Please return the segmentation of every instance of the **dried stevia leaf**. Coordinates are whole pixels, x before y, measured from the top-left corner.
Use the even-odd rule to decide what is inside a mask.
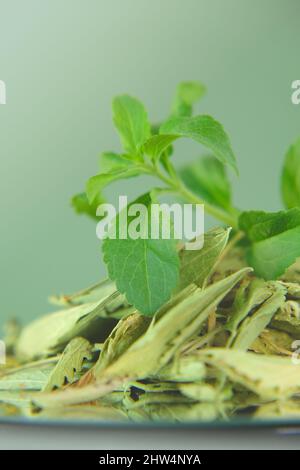
[[[271,356],[262,355],[233,349],[217,348],[210,348],[210,349],[199,351],[198,355],[204,362],[219,369],[223,373],[232,381],[238,383],[259,396],[264,399],[275,399],[289,397],[300,392],[300,375],[297,371],[297,367],[293,363],[289,357]]]
[[[18,389],[19,390],[0,390],[0,403],[4,403],[13,406],[17,408],[24,414],[29,412],[33,397],[39,392],[33,391],[26,391]]]
[[[231,334],[229,342],[229,346],[232,343],[236,335],[240,324],[254,308],[266,301],[272,294],[272,290],[271,286],[262,280],[256,279],[250,281],[246,278],[239,288],[236,294],[232,308],[232,312],[225,326],[225,327]]]
[[[290,299],[296,300],[300,300],[300,284],[296,283],[289,282],[285,282],[281,281],[281,283],[287,290],[287,298]]]
[[[112,406],[96,405],[86,405],[82,406],[72,406],[54,409],[53,408],[44,410],[33,416],[37,419],[58,420],[81,420],[86,422],[95,421],[107,423],[112,422],[121,422],[127,419],[127,415],[123,411],[118,408]]]
[[[16,345],[22,329],[20,324],[17,319],[12,318],[12,319],[6,322],[3,327],[4,333],[4,338],[3,340],[5,344],[6,348],[6,354],[9,355],[14,355]]]
[[[292,354],[291,346],[292,348],[293,339],[290,335],[282,331],[272,329],[268,329],[263,331],[260,335],[251,345],[249,349],[257,353],[262,354],[267,354],[271,355],[276,354],[289,356],[293,355]]]
[[[218,418],[223,418],[232,407],[229,402],[224,402],[220,403],[197,403],[193,404],[189,403],[183,404],[152,404],[139,409],[128,410],[128,415],[131,420],[137,422],[151,421],[158,422],[189,422],[210,421],[215,420]]]
[[[81,290],[72,294],[66,295],[60,295],[52,296],[48,299],[53,305],[69,307],[72,306],[81,305],[85,303],[89,303],[96,302],[100,301],[108,296],[113,294],[117,290],[115,285],[110,279],[105,279],[104,281],[100,282],[89,287]]]
[[[137,341],[133,345],[118,361],[108,368],[107,373],[111,376],[128,375],[132,374],[138,377],[145,377],[158,371],[172,358],[177,350],[188,340],[200,331],[201,327],[212,310],[233,287],[250,269],[246,269],[238,272],[219,282],[212,285],[205,290],[201,290],[197,288],[186,298],[183,294],[180,302],[161,314],[159,312],[154,318],[145,334]],[[146,363],[144,359],[146,356],[148,359]]]
[[[284,305],[285,300],[286,290],[280,283],[271,282],[267,284],[271,291],[270,297],[261,304],[250,317],[247,317],[240,326],[236,336],[232,345],[233,348],[244,350],[247,350],[260,334],[268,325],[277,311]]]
[[[180,281],[177,290],[178,292],[193,282],[201,288],[212,271],[227,243],[230,232],[230,229],[218,228],[217,229],[211,230],[204,234],[203,247],[201,250],[188,250],[184,249],[179,252],[180,260]]]
[[[210,384],[204,383],[199,383],[195,382],[195,383],[184,384],[180,385],[179,390],[185,395],[197,401],[204,402],[219,402],[227,400],[232,398],[232,392],[230,388],[227,388],[220,390],[220,387],[218,385],[214,386]]]
[[[57,357],[49,361],[45,361],[44,363],[38,362],[35,364],[33,363],[31,367],[26,366],[17,368],[10,371],[0,379],[0,391],[9,391],[42,390],[46,383],[51,373],[57,362]]]
[[[171,404],[182,403],[192,403],[194,400],[181,394],[178,385],[170,382],[165,382],[145,384],[139,382],[129,383],[124,394],[123,402],[122,402],[126,410],[135,409],[141,407],[145,408],[148,405],[157,403],[158,404],[167,403]]]
[[[187,382],[200,381],[205,377],[206,373],[206,369],[203,363],[199,362],[196,355],[191,354],[189,355],[184,355],[176,356],[173,361],[169,363],[161,369],[155,374],[155,377],[160,380],[176,382]]]
[[[83,367],[84,362],[92,360],[93,355],[92,350],[93,346],[86,339],[78,337],[70,341],[61,356],[58,363],[55,367],[48,379],[42,391],[50,391],[54,389],[62,387],[63,385],[73,383],[78,377]]]
[[[272,327],[282,331],[284,331],[290,334],[298,340],[300,333],[300,301],[288,300],[284,304],[279,310],[274,317],[271,323]]]
[[[78,389],[72,388],[67,389],[62,392],[54,392],[50,394],[41,394],[34,400],[40,407],[49,406],[61,406],[91,401],[121,387],[124,381],[146,378],[156,373],[170,361],[181,346],[199,332],[203,324],[207,319],[209,314],[231,289],[249,272],[249,268],[242,270],[203,290],[196,288],[186,297],[184,293],[178,294],[182,300],[177,304],[175,300],[170,308],[158,313],[153,319],[147,331],[123,354],[114,362],[101,372],[95,383]]]
[[[102,370],[116,360],[146,331],[150,323],[150,319],[137,313],[134,313],[121,320],[120,320],[103,345],[99,359],[92,371],[95,376],[98,376]]]
[[[3,417],[14,417],[19,415],[20,413],[19,409],[16,406],[4,403],[0,403],[0,418]]]
[[[62,351],[68,342],[75,337],[82,336],[94,339],[98,342],[103,341],[109,334],[115,323],[110,319],[106,309],[107,305],[114,295],[113,293],[111,298],[110,294],[99,302],[89,303],[52,313],[42,317],[25,327],[21,334],[17,343],[17,356],[24,360],[29,360],[33,358],[42,357]]]
[[[285,272],[282,276],[281,279],[282,280],[285,282],[290,282],[300,284],[300,258],[298,258]]]
[[[276,418],[295,419],[299,418],[300,414],[300,399],[290,399],[288,400],[280,400],[260,406],[257,409],[254,415],[254,419],[265,419]]]

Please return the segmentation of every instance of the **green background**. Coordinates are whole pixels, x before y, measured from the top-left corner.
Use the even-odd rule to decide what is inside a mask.
[[[279,178],[283,155],[289,145],[300,133],[300,108],[291,104],[291,81],[300,79],[299,60],[299,30],[300,2],[295,0],[27,0],[0,0],[0,78],[7,84],[7,104],[0,107],[0,209],[1,231],[0,260],[1,320],[15,314],[25,322],[49,310],[46,300],[49,294],[73,291],[95,282],[105,274],[93,222],[74,215],[69,206],[70,195],[82,190],[87,178],[97,172],[97,159],[101,150],[119,149],[119,142],[111,122],[111,98],[118,93],[128,92],[145,101],[151,118],[156,120],[166,116],[175,86],[182,79],[201,79],[208,87],[208,94],[198,107],[197,111],[211,114],[221,121],[230,135],[240,168],[240,179],[233,177],[236,204],[243,208],[260,208],[275,210],[280,207]],[[106,194],[113,200],[120,192],[132,197],[146,188],[150,182],[140,179],[115,184]],[[177,164],[195,158],[200,150],[198,145],[179,142],[175,157]]]

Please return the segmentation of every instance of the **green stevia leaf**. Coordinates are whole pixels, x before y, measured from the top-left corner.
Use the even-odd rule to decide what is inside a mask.
[[[141,168],[135,166],[127,168],[120,168],[113,170],[109,173],[101,173],[97,175],[92,177],[87,181],[86,190],[87,197],[90,204],[92,204],[96,198],[106,186],[115,181],[132,177],[138,176],[142,172]]]
[[[73,383],[78,377],[83,367],[84,361],[91,361],[93,356],[92,351],[93,346],[85,338],[77,337],[70,341],[63,352],[57,364],[51,373],[42,391],[50,391],[56,388],[59,388],[68,383]]]
[[[125,293],[128,302],[133,305],[142,313],[146,315],[152,315],[169,299],[177,284],[179,276],[179,259],[176,247],[176,241],[173,239],[161,239],[141,238],[134,239],[130,237],[130,228],[131,218],[128,216],[127,238],[105,238],[103,245],[104,260],[107,265],[109,276],[115,282],[118,289],[121,293]],[[141,234],[145,229],[150,234],[153,221],[149,210],[146,219],[141,221]],[[144,195],[132,204],[144,204],[149,209],[151,205],[151,195]],[[159,220],[153,222],[158,226],[161,225]],[[119,225],[120,215],[117,218],[117,226]],[[127,211],[127,207],[122,211]]]
[[[116,97],[113,101],[113,117],[114,123],[120,135],[122,144],[126,152],[134,156],[138,156],[141,145],[150,137],[150,125],[148,121],[147,114],[143,104],[136,99],[126,95]]]
[[[275,279],[282,275],[289,266],[291,266],[300,255],[300,224],[299,226],[279,234],[268,239],[263,240],[253,244],[248,253],[248,260],[251,266],[253,266],[257,275],[262,277],[265,279]]]
[[[96,220],[100,220],[100,217],[96,216],[96,212],[99,205],[105,202],[105,199],[99,192],[91,204],[89,202],[86,193],[79,193],[72,198],[71,203],[72,206],[77,214],[85,214],[95,219]]]
[[[255,340],[269,324],[273,317],[280,307],[282,307],[285,301],[286,289],[281,284],[274,282],[270,282],[269,285],[272,291],[271,296],[261,304],[257,310],[250,316],[245,319],[239,328],[238,332],[232,346],[234,349],[247,350],[252,345]]]
[[[233,349],[215,348],[211,348],[205,350],[199,351],[199,359],[202,358],[206,363],[219,369],[231,380],[243,386],[257,394],[260,397],[264,399],[272,399],[288,397],[300,392],[300,375],[297,371],[295,366],[289,357],[267,356]]]
[[[246,233],[249,240],[256,242],[264,240],[294,228],[300,225],[300,209],[296,208],[288,210],[270,213],[262,211],[247,211],[242,213],[239,217],[239,227]]]
[[[141,239],[133,240],[114,240],[106,239],[103,244],[104,260],[108,268],[109,275],[115,282],[120,292],[125,293],[128,302],[133,305],[145,315],[153,315],[161,305],[162,305],[169,299],[177,284],[179,273],[179,266],[178,255],[176,249],[176,243],[172,240],[153,240],[149,239],[145,240]]]
[[[181,346],[198,333],[211,312],[237,283],[251,270],[246,268],[218,282],[203,290],[196,287],[188,288],[180,294],[167,306],[155,316],[145,334],[138,339],[115,361],[102,372],[96,383],[75,389],[70,388],[63,391],[40,395],[33,400],[41,407],[53,407],[86,402],[97,399],[115,390],[120,390],[126,381],[146,378],[152,376],[169,363]]]
[[[221,124],[210,116],[202,115],[203,116],[189,117],[180,117],[170,118],[160,129],[160,134],[174,135],[180,137],[190,138],[202,144],[213,152],[213,153],[223,164],[231,166],[237,174],[238,173],[236,161],[229,139]]]
[[[100,160],[99,164],[101,173],[109,173],[116,170],[126,169],[134,166],[135,162],[131,159],[129,155],[123,154],[119,154],[112,152],[103,152],[100,156]]]
[[[282,196],[284,203],[287,208],[300,207],[300,137],[289,149],[286,155],[281,179],[281,186]]]
[[[167,135],[163,134],[165,135],[155,135],[149,138],[145,143],[142,148],[142,151],[149,156],[155,161],[159,160],[163,153],[164,154],[170,147],[171,143],[175,141],[178,137],[173,135]]]
[[[201,288],[212,271],[227,243],[230,231],[230,229],[217,228],[209,231],[204,234],[204,239],[203,248],[199,250],[188,250],[184,249],[180,251],[179,255],[180,259],[180,282],[177,290],[180,291],[191,283],[195,283]]]
[[[175,97],[172,108],[172,114],[175,116],[192,116],[192,106],[204,96],[206,92],[206,88],[201,82],[193,81],[187,81],[179,84],[177,88]]]
[[[223,164],[218,160],[212,156],[199,158],[196,162],[182,168],[179,173],[183,181],[188,188],[205,202],[210,204],[227,210],[231,208],[231,187]]]
[[[243,212],[239,219],[239,225],[241,230],[245,231],[249,239],[254,242],[248,251],[248,261],[254,268],[257,275],[267,279],[275,279],[282,275],[289,266],[291,266],[300,255],[300,245],[299,241],[300,227],[300,209],[296,208],[286,211],[282,211],[274,213],[269,213],[257,211]]]

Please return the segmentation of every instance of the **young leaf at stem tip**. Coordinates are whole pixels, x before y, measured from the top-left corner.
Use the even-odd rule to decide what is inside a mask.
[[[137,176],[142,172],[136,165],[131,168],[122,168],[114,170],[109,173],[101,173],[97,175],[90,178],[87,182],[86,188],[86,192],[88,200],[91,205],[100,192],[109,184],[115,181],[132,177]]]
[[[135,98],[125,95],[116,97],[113,101],[113,118],[115,126],[119,132],[122,144],[126,152],[135,158],[138,158],[141,145],[150,137],[150,126],[145,108],[141,102]]]
[[[289,149],[286,155],[281,179],[281,188],[282,196],[284,203],[287,208],[300,207],[300,137]]]
[[[136,164],[135,163],[128,155],[124,154],[118,154],[114,152],[103,152],[100,156],[99,166],[100,168],[100,172],[103,173],[108,173],[111,171],[125,169],[132,167]]]
[[[171,143],[175,141],[179,137],[172,135],[155,135],[151,137],[145,142],[145,143],[142,148],[142,151],[147,155],[148,155],[155,161],[159,160],[163,153],[170,147]]]
[[[86,193],[83,192],[78,194],[72,197],[71,204],[77,214],[84,214],[89,216],[95,219],[95,220],[99,220],[99,217],[96,216],[97,207],[101,204],[105,202],[105,200],[101,193],[98,193],[96,197],[91,204],[89,202]]]
[[[204,96],[206,92],[206,88],[201,82],[195,81],[186,81],[179,84],[177,88],[175,97],[173,102],[172,111],[172,116],[192,116],[192,108],[193,104],[200,100]]]
[[[204,115],[191,117],[177,117],[171,118],[160,127],[160,134],[176,135],[178,138],[183,137],[190,138],[202,144],[213,152],[213,153],[223,164],[228,165],[238,174],[236,159],[232,150],[229,138],[221,124],[210,116]]]

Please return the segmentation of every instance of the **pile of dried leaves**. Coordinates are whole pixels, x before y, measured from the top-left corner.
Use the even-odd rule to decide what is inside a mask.
[[[21,330],[15,322],[8,325],[6,341],[9,355],[6,366],[0,367],[0,414],[7,416],[22,415],[36,420],[48,418],[112,421],[170,421],[174,422],[227,419],[248,414],[257,418],[300,415],[300,370],[293,358],[293,345],[300,333],[300,267],[294,264],[279,281],[264,281],[254,276],[252,269],[245,266],[242,249],[228,244],[229,229],[210,230],[205,236],[204,248],[199,251],[180,250],[180,282],[175,294],[153,317],[143,316],[117,291],[113,282],[108,280],[73,295],[51,298],[52,303],[59,305],[62,310],[42,317]]]

